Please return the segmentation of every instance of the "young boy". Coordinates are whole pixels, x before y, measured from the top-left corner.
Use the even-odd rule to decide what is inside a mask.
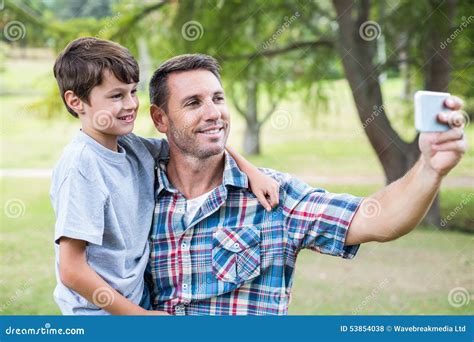
[[[80,38],[70,43],[58,57],[54,66],[54,74],[67,110],[81,121],[81,129],[73,140],[65,149],[54,169],[50,195],[57,219],[55,227],[55,243],[57,286],[53,294],[63,314],[96,314],[155,315],[164,313],[151,310],[143,277],[149,255],[148,236],[151,226],[154,207],[155,160],[168,155],[168,145],[163,139],[144,139],[131,134],[138,111],[137,84],[139,80],[139,66],[127,49],[113,42],[92,38]],[[253,190],[267,210],[278,201],[275,183],[239,156],[234,155],[242,170],[248,174],[251,183],[256,185]]]

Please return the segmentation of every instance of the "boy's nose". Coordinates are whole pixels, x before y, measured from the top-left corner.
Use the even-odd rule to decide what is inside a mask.
[[[129,95],[124,100],[124,101],[123,105],[124,109],[129,110],[136,109],[138,106],[138,98],[134,97],[133,97]]]

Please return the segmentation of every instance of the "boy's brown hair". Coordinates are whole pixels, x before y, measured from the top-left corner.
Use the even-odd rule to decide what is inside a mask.
[[[92,89],[102,83],[103,73],[107,70],[113,73],[116,78],[122,82],[129,84],[139,82],[139,68],[138,64],[134,58],[126,48],[116,43],[110,41],[89,37],[83,37],[70,42],[57,58],[54,65],[54,75],[57,81],[62,99],[65,104],[67,109],[75,118],[79,116],[66,104],[64,96],[65,92],[69,90],[73,91],[81,100],[89,104],[89,96]]]

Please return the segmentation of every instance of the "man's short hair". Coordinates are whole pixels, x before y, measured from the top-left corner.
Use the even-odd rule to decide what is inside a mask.
[[[166,61],[155,71],[150,81],[149,88],[150,103],[162,108],[166,113],[167,109],[167,105],[169,98],[169,90],[167,82],[168,75],[174,72],[181,72],[200,69],[207,70],[213,73],[220,82],[220,66],[216,59],[210,56],[202,54],[186,54],[184,55],[180,55]]]
[[[126,48],[116,43],[106,40],[98,39],[90,37],[83,37],[70,42],[57,58],[54,65],[54,75],[57,81],[62,99],[68,110],[75,118],[79,116],[66,104],[64,96],[65,92],[69,90],[73,91],[81,100],[89,104],[89,96],[92,89],[102,83],[104,71],[108,70],[113,73],[116,78],[122,82],[127,84],[139,82],[139,68],[138,64],[134,58]]]

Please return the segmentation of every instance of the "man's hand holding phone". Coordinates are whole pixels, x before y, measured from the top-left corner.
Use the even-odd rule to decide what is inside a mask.
[[[420,131],[419,146],[427,170],[435,176],[441,178],[457,165],[467,149],[467,140],[464,134],[464,127],[466,123],[466,119],[461,110],[463,105],[462,100],[447,93],[423,92],[418,92],[415,95],[415,125],[418,131]]]

